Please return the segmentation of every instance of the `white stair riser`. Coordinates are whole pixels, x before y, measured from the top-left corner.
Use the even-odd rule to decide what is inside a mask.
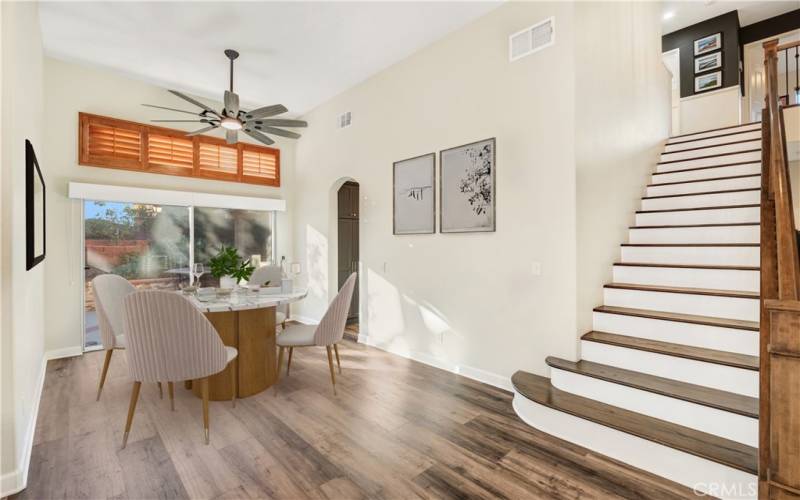
[[[697,210],[668,211],[649,213],[635,213],[635,226],[643,226],[676,225],[745,223],[749,222],[756,223],[760,222],[760,206],[744,207]]]
[[[741,175],[746,175],[761,174],[761,166],[760,162],[718,167],[714,168],[657,174],[651,176],[651,184],[688,181],[702,179],[708,179]]]
[[[560,390],[648,416],[742,443],[754,447],[758,447],[758,420],[753,418],[663,395],[551,367],[551,383]]]
[[[659,198],[642,199],[641,206],[641,210],[660,210],[703,207],[760,204],[761,193],[760,190],[751,190],[749,191],[742,191],[708,194],[700,194]]]
[[[748,321],[759,321],[759,301],[755,299],[692,294],[660,292],[611,288],[604,288],[604,305],[687,314],[702,315],[721,318],[736,319]]]
[[[749,132],[739,133],[731,135],[725,135],[703,139],[689,140],[667,144],[665,147],[665,152],[683,151],[682,150],[728,143],[732,142],[756,140],[761,140],[761,130],[757,130]]]
[[[761,123],[756,123],[754,124],[747,124],[736,127],[722,129],[702,132],[670,138],[667,143],[670,144],[676,142],[682,142],[692,140],[696,140],[720,136],[736,132],[751,131],[761,131]]]
[[[652,267],[634,266],[613,266],[613,281],[619,283],[629,283],[651,285],[702,288],[728,290],[759,291],[759,271],[708,269]]]
[[[701,156],[707,156],[739,152],[756,149],[760,149],[761,145],[761,138],[752,141],[731,143],[708,147],[704,147],[700,149],[692,149],[685,151],[671,151],[662,153],[660,157],[660,161],[668,161],[689,159]],[[734,139],[729,142],[736,141]]]
[[[697,227],[653,228],[633,228],[629,230],[629,243],[636,243],[760,243],[760,225],[747,225],[745,226],[719,226]]]
[[[760,250],[758,246],[752,247],[640,247],[622,246],[621,251],[622,262],[670,264],[703,265],[759,266],[760,260]]]
[[[659,163],[657,166],[657,172],[670,172],[675,170],[679,170],[720,165],[728,165],[733,163],[748,162],[761,162],[761,151],[753,151],[753,152],[729,154],[721,156],[717,156],[679,161],[668,163]]]
[[[690,488],[719,497],[721,493],[707,490],[708,485],[723,485],[736,491],[738,500],[747,499],[755,499],[757,494],[757,479],[754,475],[662,445],[535,403],[515,391],[513,402],[514,410],[525,423],[541,431],[590,449],[602,454],[684,485]]]
[[[646,190],[646,196],[650,197],[655,196],[695,193],[741,189],[760,188],[762,183],[759,175],[754,177],[743,177],[730,179],[726,179],[663,185],[664,186],[649,186]]]
[[[581,344],[581,359],[585,360],[649,374],[753,397],[758,397],[759,383],[758,372],[751,370],[684,358],[583,340]]]
[[[599,312],[595,311],[593,315],[593,329],[597,331],[705,348],[755,356],[759,355],[759,333],[754,331],[720,327],[675,321],[670,321],[624,315]]]

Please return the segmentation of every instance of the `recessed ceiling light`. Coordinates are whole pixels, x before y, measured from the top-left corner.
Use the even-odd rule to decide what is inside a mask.
[[[663,14],[663,20],[668,20],[674,17],[675,16],[675,12],[673,11],[668,11]]]

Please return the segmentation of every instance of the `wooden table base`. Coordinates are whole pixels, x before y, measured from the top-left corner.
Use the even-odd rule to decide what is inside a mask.
[[[209,377],[209,398],[215,401],[230,400],[232,396],[231,377],[230,370],[237,370],[236,382],[237,398],[243,398],[262,392],[276,382],[276,338],[275,307],[248,310],[205,313],[217,331],[225,345],[237,348],[238,352],[237,360],[231,363],[221,372]],[[186,387],[191,389],[197,397],[201,397],[201,385],[187,382]]]

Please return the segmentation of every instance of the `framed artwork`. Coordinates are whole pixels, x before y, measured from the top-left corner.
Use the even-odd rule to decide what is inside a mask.
[[[495,218],[496,196],[496,154],[495,139],[492,138],[440,151],[440,233],[476,232],[493,232],[496,228]]]
[[[418,234],[431,234],[435,232],[435,152],[424,155],[400,161],[393,163],[393,234],[397,235]]]
[[[695,83],[694,87],[695,93],[702,92],[718,88],[722,86],[722,71],[717,71],[715,72],[695,77]]]
[[[695,74],[701,73],[722,67],[722,51],[698,57],[694,59],[694,70]]]
[[[26,270],[32,269],[45,258],[45,242],[46,238],[45,227],[45,183],[32,144],[27,139],[25,143],[26,159]]]
[[[694,55],[696,56],[722,49],[722,32],[706,36],[694,41]]]

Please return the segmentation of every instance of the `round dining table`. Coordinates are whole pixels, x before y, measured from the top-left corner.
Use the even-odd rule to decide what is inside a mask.
[[[295,289],[292,293],[282,293],[279,288],[263,288],[258,291],[242,288],[232,292],[229,297],[221,297],[214,293],[199,293],[186,296],[209,320],[215,328],[224,344],[238,349],[238,357],[222,371],[209,377],[209,399],[219,401],[232,399],[232,391],[236,391],[236,398],[243,398],[257,394],[265,390],[275,383],[277,374],[276,345],[276,307],[298,301],[306,297],[308,291]],[[199,385],[186,380],[185,385],[187,389],[191,389],[197,397],[201,397]],[[235,370],[235,390],[232,386],[230,370]]]

